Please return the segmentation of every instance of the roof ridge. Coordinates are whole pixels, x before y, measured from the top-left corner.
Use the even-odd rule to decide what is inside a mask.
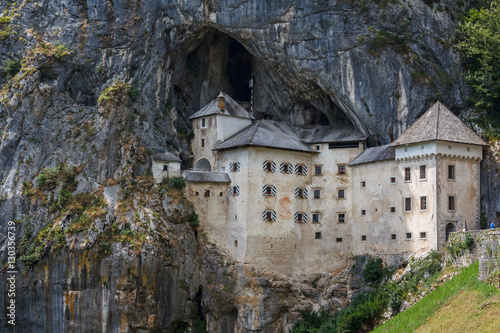
[[[261,119],[257,121],[257,125],[255,126],[255,130],[251,137],[249,141],[250,144],[252,144],[252,142],[256,134],[258,129],[260,126],[262,122],[262,119]]]
[[[440,111],[441,111],[440,108],[441,104],[439,101],[435,103],[439,104],[437,106],[436,121],[435,138],[437,139],[439,136],[439,127]]]

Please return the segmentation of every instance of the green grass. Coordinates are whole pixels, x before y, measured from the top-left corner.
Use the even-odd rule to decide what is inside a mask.
[[[462,291],[473,291],[478,292],[484,299],[494,296],[499,295],[500,291],[496,288],[478,280],[478,269],[479,263],[477,262],[464,269],[456,276],[451,280],[438,287],[431,293],[409,309],[399,314],[389,321],[382,325],[376,328],[373,332],[412,332],[422,325],[438,311],[448,303],[451,299]],[[455,321],[459,319],[461,315],[457,312]]]

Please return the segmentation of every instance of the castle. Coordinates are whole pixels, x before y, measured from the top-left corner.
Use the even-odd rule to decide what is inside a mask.
[[[484,142],[440,102],[436,103],[396,140],[388,145],[366,149],[366,136],[349,127],[316,126],[298,129],[274,120],[255,120],[252,115],[226,94],[221,95],[192,116],[194,136],[192,145],[195,169],[183,172],[187,183],[187,195],[199,216],[202,228],[210,240],[227,251],[236,262],[291,275],[333,271],[344,267],[352,255],[370,254],[382,257],[389,263],[415,251],[431,249],[442,250],[449,233],[463,226],[473,230],[479,228],[480,170]]]

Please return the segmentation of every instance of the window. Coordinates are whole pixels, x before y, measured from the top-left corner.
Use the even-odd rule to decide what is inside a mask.
[[[163,166],[163,171],[168,171],[168,166],[169,165],[165,164]]]
[[[240,162],[233,162],[229,163],[229,170],[231,173],[235,172],[239,172],[240,170]]]
[[[448,196],[448,210],[451,211],[455,211],[455,196]]]
[[[318,213],[313,213],[312,216],[312,223],[320,223],[320,214]]]
[[[315,239],[321,239],[322,237],[321,232],[315,232]]]
[[[296,165],[295,168],[295,173],[299,175],[307,175],[307,167],[304,165]]]
[[[201,139],[201,147],[205,147],[205,139]]]
[[[362,235],[361,238],[362,241],[366,241],[367,237],[366,239],[366,235]]]
[[[338,222],[340,223],[344,223],[345,221],[345,213],[339,213],[338,216]]]
[[[426,165],[421,165],[420,168],[420,172],[419,179],[422,180],[426,180]]]
[[[316,199],[321,198],[321,190],[319,189],[314,189],[313,192],[313,197]]]
[[[195,191],[195,196],[199,196],[200,192],[201,191]]]
[[[272,161],[264,161],[263,164],[263,171],[270,172],[276,172],[276,163]]]
[[[342,238],[336,238],[336,241],[337,243],[342,242]]]
[[[396,177],[390,177],[390,184],[395,184],[396,182]]]
[[[338,142],[336,143],[330,143],[329,145],[329,149],[337,149],[354,148],[359,148],[359,143],[357,142]]]
[[[455,178],[455,169],[454,165],[448,165],[448,179],[454,180]]]
[[[300,223],[307,223],[307,214],[305,213],[295,213],[294,220],[295,222]]]
[[[288,163],[281,163],[280,166],[280,172],[283,173],[291,174],[292,172],[292,165]]]
[[[206,118],[202,118],[201,121],[201,126],[202,128],[206,127]]]
[[[366,186],[366,181],[361,181],[360,183],[360,187],[363,188],[367,187]]]
[[[395,206],[391,206],[390,208],[390,212],[393,213],[397,212],[396,211],[396,207]]]
[[[320,145],[316,145],[315,147],[317,151],[318,150],[319,152],[320,148]]]
[[[205,190],[204,195],[206,197],[210,197],[210,195],[211,191],[209,190]]]
[[[427,197],[425,196],[421,196],[420,199],[420,210],[422,211],[426,211],[427,209]]]
[[[239,186],[237,185],[233,186],[230,186],[229,189],[229,193],[228,191],[229,196],[235,196],[239,195]]]
[[[339,189],[338,192],[338,199],[345,199],[345,190],[343,189]]]
[[[297,188],[295,190],[295,197],[297,198],[301,198],[306,199],[308,197],[308,193],[307,189]]]
[[[411,197],[408,197],[404,199],[404,211],[406,212],[410,212],[412,208],[411,205],[412,207]]]
[[[345,174],[346,172],[346,168],[345,170],[346,166],[344,165],[338,165],[338,174]]]
[[[412,237],[412,233],[408,232],[407,234],[406,232],[406,239],[411,239]]]
[[[364,209],[361,210],[361,215],[364,216],[366,215],[366,210]]]
[[[315,175],[322,175],[322,166],[315,166]]]
[[[265,196],[276,196],[276,187],[272,185],[264,185],[263,188],[263,193],[261,193]]]
[[[392,240],[396,240],[396,236],[397,238],[396,234],[391,234],[391,238]]]
[[[407,182],[411,181],[411,167],[405,167],[405,182]]]
[[[221,192],[219,194],[221,198],[223,196],[223,192]]]
[[[276,212],[272,210],[265,210],[263,213],[263,220],[266,221],[276,221]]]
[[[426,239],[426,232],[420,232],[420,239]]]

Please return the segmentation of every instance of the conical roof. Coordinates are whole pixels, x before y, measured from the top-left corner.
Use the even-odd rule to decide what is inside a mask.
[[[244,118],[254,119],[254,117],[239,104],[235,101],[228,95],[222,92],[221,92],[218,97],[191,116],[189,119],[193,119],[215,114]],[[223,97],[225,101],[224,102],[224,110],[219,109],[218,100],[219,97]]]
[[[397,139],[390,146],[396,146],[433,140],[453,142],[477,145],[487,145],[477,134],[468,127],[456,116],[440,102],[437,102],[427,111],[409,128]]]

